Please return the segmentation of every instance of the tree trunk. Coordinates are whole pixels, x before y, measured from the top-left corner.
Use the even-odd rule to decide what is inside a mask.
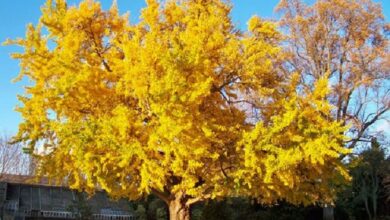
[[[367,214],[369,218],[369,220],[372,220],[372,216],[368,205],[368,199],[366,198],[365,197],[364,202]]]
[[[202,197],[198,197],[194,198],[190,197],[183,191],[176,192],[175,194],[168,192],[162,192],[158,190],[152,189],[152,192],[166,203],[169,209],[169,220],[190,220],[190,207],[194,204],[201,201],[204,201],[205,198],[208,198],[208,195]]]
[[[169,212],[170,220],[190,220],[190,209],[189,205],[186,205],[184,201],[180,198],[178,198],[174,200],[169,202]]]

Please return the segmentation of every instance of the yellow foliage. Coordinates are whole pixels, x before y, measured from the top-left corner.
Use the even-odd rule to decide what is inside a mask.
[[[33,149],[45,142],[45,153],[39,157],[39,174],[48,176],[54,180],[66,180],[71,187],[92,192],[100,187],[113,196],[134,199],[155,191],[174,195],[184,192],[187,197],[204,199],[225,196],[246,195],[255,197],[264,203],[283,198],[295,203],[316,201],[321,195],[326,199],[333,197],[329,185],[335,178],[346,175],[338,156],[349,152],[342,147],[344,127],[330,118],[331,106],[323,99],[327,92],[327,80],[320,81],[313,92],[298,92],[296,75],[290,79],[279,75],[274,68],[281,54],[279,45],[280,35],[273,23],[254,17],[249,21],[249,32],[238,33],[229,17],[231,7],[220,0],[195,0],[158,2],[154,0],[148,0],[139,23],[129,25],[127,16],[119,15],[115,4],[107,11],[102,10],[99,3],[85,0],[77,7],[67,7],[65,1],[48,1],[42,9],[43,14],[37,27],[29,26],[25,39],[13,42],[23,47],[25,52],[13,55],[21,64],[20,78],[27,76],[33,83],[19,99],[23,104],[18,110],[23,118],[16,140],[29,143]],[[40,31],[43,27],[50,33],[46,36]],[[252,118],[253,108],[260,116]]]

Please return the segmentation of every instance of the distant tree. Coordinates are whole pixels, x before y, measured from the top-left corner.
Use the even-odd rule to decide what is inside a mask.
[[[17,109],[24,119],[14,140],[29,144],[31,153],[39,146],[44,150],[38,156],[38,174],[48,176],[51,180],[66,181],[73,188],[85,190],[90,193],[99,188],[106,190],[112,197],[124,197],[135,199],[153,193],[168,205],[171,220],[190,218],[190,206],[203,200],[233,196],[248,196],[267,204],[283,199],[293,203],[310,204],[317,201],[330,202],[335,194],[332,186],[348,176],[339,156],[350,152],[343,147],[344,122],[332,120],[330,104],[325,100],[328,93],[328,81],[326,76],[317,80],[312,89],[299,89],[299,74],[283,75],[277,69],[283,55],[280,48],[280,35],[275,24],[253,16],[248,23],[248,31],[239,32],[230,19],[231,6],[221,0],[201,0],[167,1],[148,0],[138,23],[129,25],[127,16],[120,16],[116,5],[104,12],[98,3],[91,0],[84,1],[77,7],[67,7],[65,0],[48,1],[42,9],[43,14],[37,26],[29,25],[25,38],[9,42],[22,46],[25,50],[12,56],[20,61],[21,71],[19,78],[28,77],[32,82],[20,99],[22,105]]]
[[[167,205],[164,203],[165,202],[154,195],[150,195],[145,198],[135,201],[131,202],[135,207],[135,209],[139,209],[138,211],[139,217],[140,219],[151,220],[163,220],[167,219]]]
[[[76,216],[76,219],[83,220],[91,220],[93,216],[92,215],[92,210],[86,199],[84,194],[80,192],[74,192],[76,196],[72,202],[73,203],[66,208]]]
[[[389,202],[390,202],[390,173],[387,173],[383,181],[383,183],[385,187],[386,197],[386,201]]]
[[[141,203],[142,204],[137,204],[136,207],[135,212],[137,219],[142,220],[148,220],[147,209],[146,211],[145,204]]]
[[[332,88],[327,98],[335,107],[331,115],[337,120],[350,125],[350,129],[346,132],[351,139],[346,142],[349,148],[353,148],[359,143],[369,143],[372,136],[376,136],[375,129],[371,129],[383,119],[389,118],[390,100],[390,67],[389,36],[390,24],[385,22],[380,3],[375,3],[370,0],[319,0],[309,5],[300,0],[281,0],[277,9],[283,16],[280,23],[286,34],[285,49],[287,61],[284,70],[288,72],[301,72],[301,82],[304,87],[309,88],[319,79],[325,76],[329,79]]]
[[[148,215],[154,217],[149,219],[162,220],[167,220],[168,218],[168,208],[164,202],[165,201],[163,201],[157,197],[155,197],[155,199],[148,204]]]
[[[230,206],[230,205],[226,203],[226,199],[225,201],[209,201],[211,202],[205,204],[203,208],[201,218],[202,220],[209,219],[215,219],[233,220],[234,216],[233,215],[234,211]]]
[[[385,155],[384,151],[374,137],[371,144],[371,147],[363,151],[355,158],[350,163],[352,180],[351,185],[346,188],[343,193],[339,195],[339,201],[337,205],[344,209],[348,213],[351,218],[360,219],[367,219],[374,220],[381,216],[389,215],[387,208],[390,204],[390,202],[386,200],[386,185],[383,183],[390,172],[390,159]]]
[[[13,139],[7,135],[3,135],[0,139],[0,182],[4,174],[27,175],[31,173],[29,166],[31,162],[29,155],[23,153],[23,145],[20,143],[13,144],[9,142]]]

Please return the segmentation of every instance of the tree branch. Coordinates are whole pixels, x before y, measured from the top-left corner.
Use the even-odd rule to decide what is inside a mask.
[[[153,194],[160,198],[162,200],[167,204],[169,204],[170,200],[171,200],[171,196],[170,194],[166,192],[162,192],[153,188],[151,190]]]

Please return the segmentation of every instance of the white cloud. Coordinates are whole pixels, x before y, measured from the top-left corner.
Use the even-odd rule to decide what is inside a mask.
[[[381,132],[385,133],[390,134],[390,121],[384,120],[383,120],[376,126],[375,130],[378,132]]]

